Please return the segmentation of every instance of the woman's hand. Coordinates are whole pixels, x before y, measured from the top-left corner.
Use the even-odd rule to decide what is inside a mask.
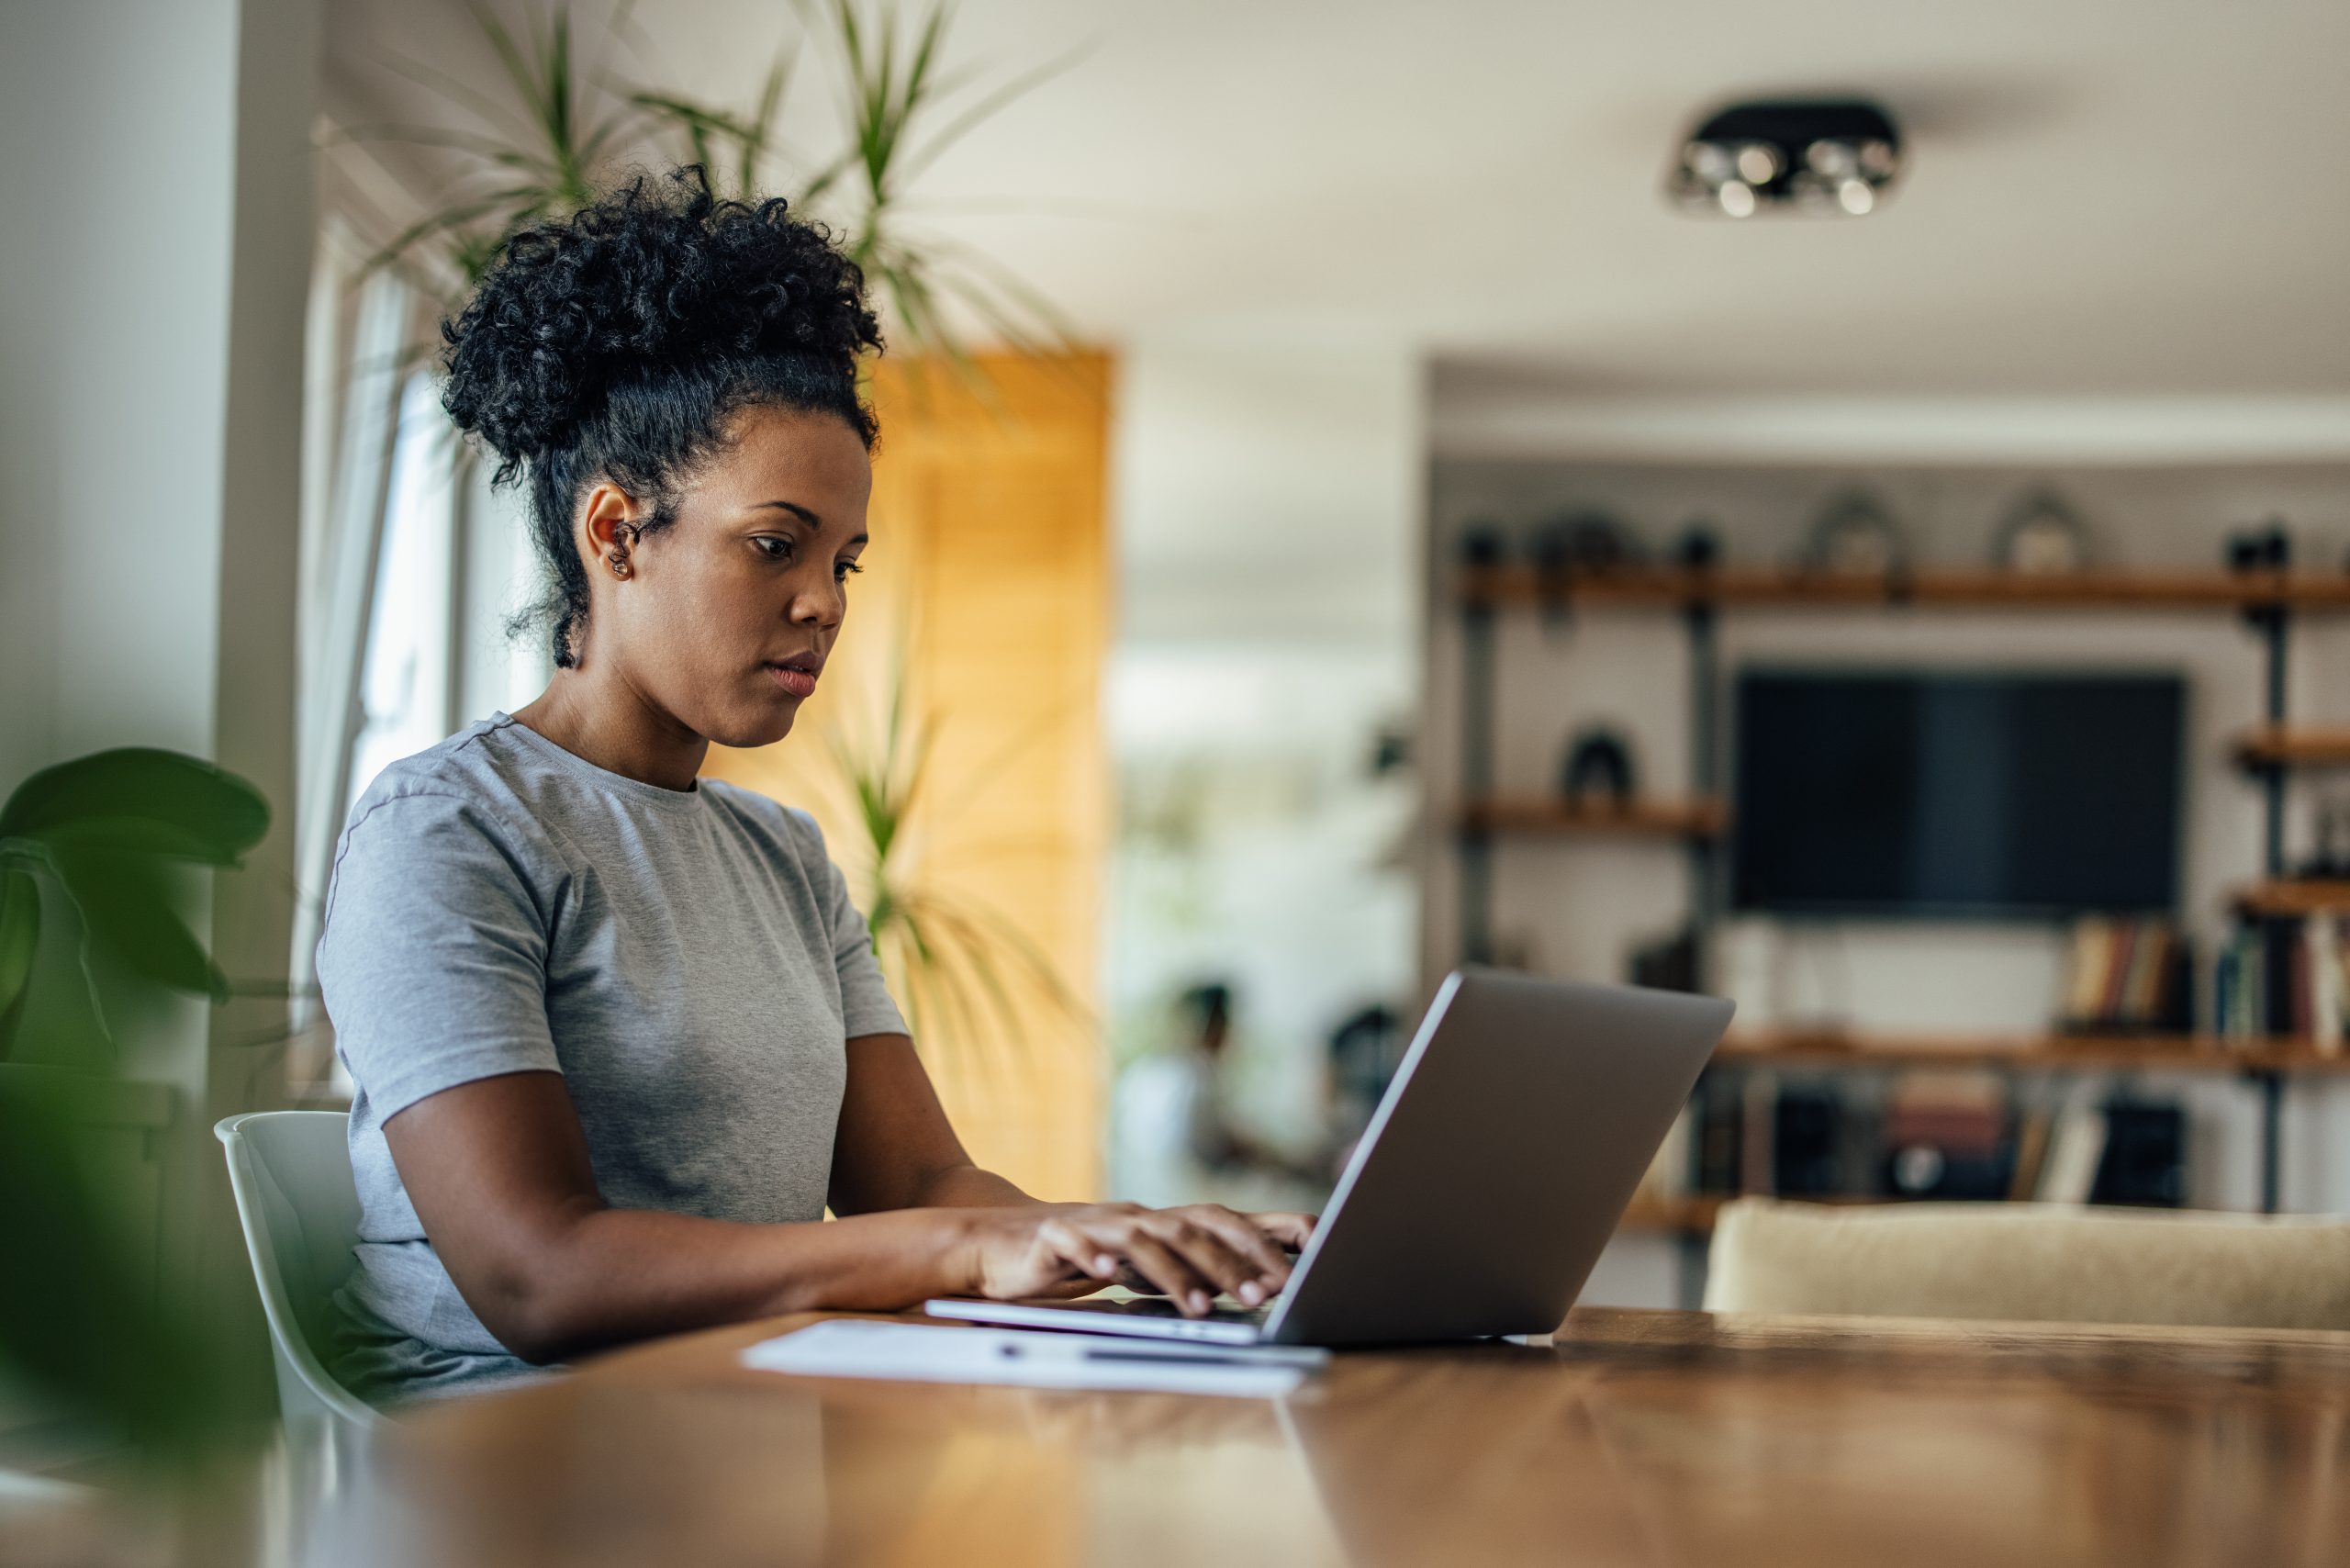
[[[1292,1269],[1284,1249],[1301,1250],[1313,1231],[1314,1216],[1289,1213],[1240,1214],[1213,1204],[1152,1210],[1130,1204],[1069,1204],[968,1211],[970,1243],[964,1276],[972,1294],[997,1300],[1080,1294],[1118,1282],[1124,1271],[1168,1295],[1187,1316],[1204,1316],[1218,1293],[1225,1291],[1253,1308],[1283,1288]]]

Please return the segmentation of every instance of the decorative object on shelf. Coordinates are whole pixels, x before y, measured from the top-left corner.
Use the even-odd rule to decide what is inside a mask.
[[[1807,534],[1800,560],[1811,570],[1847,575],[1893,577],[1906,576],[1910,564],[1907,538],[1886,507],[1870,492],[1856,489],[1845,491],[1830,500],[1815,518]]]
[[[1690,522],[1672,546],[1670,556],[1674,565],[1688,572],[1698,573],[1711,570],[1721,564],[1723,553],[1718,533],[1709,520],[1696,519]]]
[[[2089,1195],[2089,1202],[2138,1207],[2180,1207],[2185,1201],[2186,1120],[2182,1108],[2175,1103],[2117,1097],[2103,1108],[2106,1137]]]
[[[1490,962],[1493,967],[1505,970],[1532,974],[1540,972],[1536,941],[1533,933],[1523,928],[1495,932],[1492,944]]]
[[[1528,554],[1540,577],[1547,579],[1610,573],[1638,565],[1643,557],[1639,543],[1628,527],[1606,512],[1589,508],[1570,511],[1536,527],[1529,539]]]
[[[1686,139],[1667,185],[1670,196],[1684,211],[1744,219],[1766,208],[1832,217],[1863,217],[1876,208],[1903,166],[1899,129],[1880,105],[1863,99],[1786,99],[1732,104],[1709,115]]]
[[[1630,984],[1642,988],[1694,993],[1698,988],[1698,938],[1695,929],[1685,929],[1633,949],[1628,965]]]
[[[1528,554],[1534,566],[1546,630],[1556,632],[1569,624],[1572,585],[1577,577],[1607,576],[1640,563],[1641,551],[1627,527],[1605,512],[1591,509],[1572,510],[1535,527],[1528,542]]]
[[[2314,855],[2303,863],[2299,875],[2309,879],[2350,880],[2350,800],[2337,798],[2319,802],[2316,816],[2316,849]]]
[[[1782,1085],[1777,1093],[1772,1126],[1772,1190],[1780,1196],[1830,1197],[1844,1192],[1844,1146],[1849,1137],[1843,1098],[1834,1088],[1816,1085]]]
[[[1628,741],[1618,730],[1596,725],[1579,732],[1571,739],[1561,767],[1561,792],[1571,801],[1582,802],[1595,795],[1604,795],[1617,809],[1628,805],[1634,795],[1635,769]]]
[[[1380,724],[1372,734],[1367,763],[1367,772],[1371,778],[1381,778],[1411,769],[1415,763],[1416,735],[1409,720],[1394,719]]]
[[[1881,1133],[1885,1185],[1891,1194],[1909,1199],[1998,1199],[2008,1195],[2015,1154],[2007,1138],[2008,1100],[2005,1083],[1989,1072],[1917,1072],[1905,1075],[1887,1092]]]
[[[2273,518],[2260,527],[2243,529],[2230,535],[2225,547],[2225,559],[2230,569],[2237,572],[2286,571],[2291,563],[2291,538],[2281,519]]]
[[[1490,569],[1504,566],[1507,556],[1507,534],[1501,523],[1489,518],[1481,518],[1469,523],[1460,535],[1459,554],[1462,565],[1478,569]]]
[[[2076,510],[2054,489],[2042,487],[2025,495],[2010,509],[1994,534],[1993,564],[2022,575],[2054,576],[2078,572],[2089,565],[2095,553],[2088,526]]]

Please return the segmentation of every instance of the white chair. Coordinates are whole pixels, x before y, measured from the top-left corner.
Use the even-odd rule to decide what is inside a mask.
[[[376,1410],[334,1380],[322,1359],[335,1309],[329,1298],[352,1270],[361,1210],[347,1152],[347,1115],[339,1113],[285,1111],[244,1114],[223,1119],[214,1129],[225,1148],[236,1205],[271,1334],[281,1409],[289,1423],[325,1415],[366,1429],[379,1419]]]

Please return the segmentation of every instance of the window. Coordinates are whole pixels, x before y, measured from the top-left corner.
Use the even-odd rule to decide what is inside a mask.
[[[459,694],[453,631],[457,623],[456,441],[428,375],[416,374],[402,387],[373,596],[358,686],[359,727],[352,742],[344,805],[347,809],[387,764],[431,746],[453,732]]]

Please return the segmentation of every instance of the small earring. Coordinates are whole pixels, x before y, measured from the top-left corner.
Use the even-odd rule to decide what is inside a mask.
[[[630,573],[630,567],[626,557],[619,553],[615,553],[607,557],[614,577],[625,578]]]

